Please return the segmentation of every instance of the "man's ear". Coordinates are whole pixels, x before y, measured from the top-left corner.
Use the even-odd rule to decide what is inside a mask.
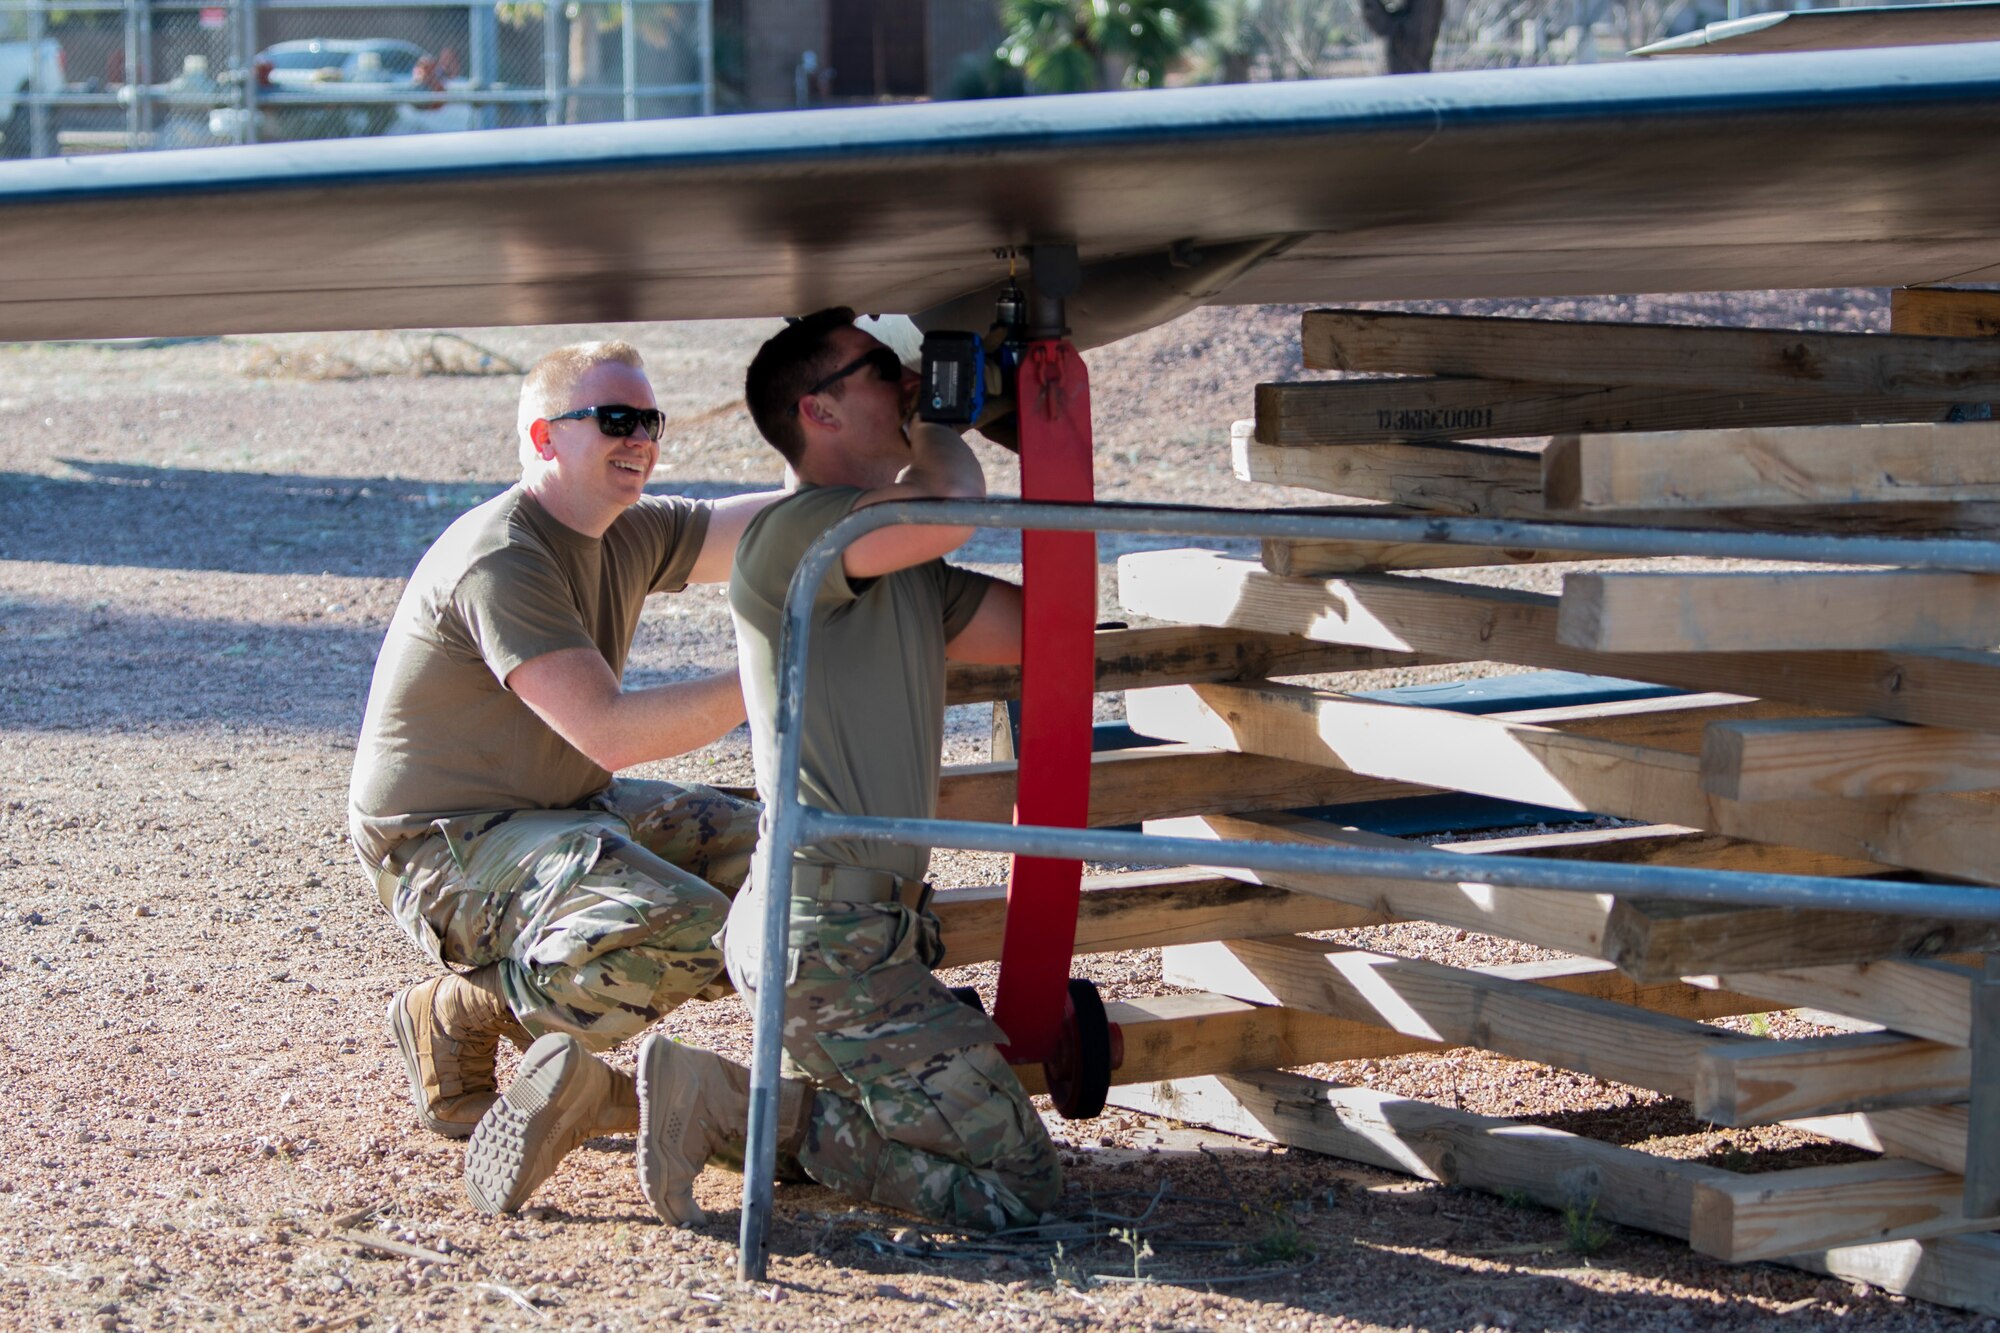
[[[810,420],[817,426],[828,428],[836,424],[835,419],[817,393],[801,397],[798,410],[801,417]]]
[[[529,425],[529,435],[539,457],[546,459],[554,457],[550,442],[550,429],[547,419],[536,419]]]

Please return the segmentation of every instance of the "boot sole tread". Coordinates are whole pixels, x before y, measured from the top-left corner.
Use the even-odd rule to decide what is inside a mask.
[[[479,1212],[492,1215],[516,1211],[574,1147],[592,1136],[591,1121],[562,1128],[565,1107],[555,1099],[556,1088],[543,1085],[560,1082],[553,1070],[547,1065],[522,1075],[483,1117],[471,1136],[463,1179],[468,1198]]]

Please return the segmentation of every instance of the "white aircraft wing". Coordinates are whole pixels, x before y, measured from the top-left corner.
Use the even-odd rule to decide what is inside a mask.
[[[840,302],[867,311],[934,312],[989,289],[1006,274],[1005,247],[1074,243],[1088,268],[1073,314],[1086,342],[1102,341],[1202,302],[1327,302],[2000,280],[2000,43],[1224,87],[259,146],[0,165],[0,340],[780,315]]]

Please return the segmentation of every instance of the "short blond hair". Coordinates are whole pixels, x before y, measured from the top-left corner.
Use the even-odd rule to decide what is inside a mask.
[[[609,363],[622,364],[644,372],[644,361],[636,347],[621,340],[578,343],[556,348],[542,356],[528,372],[522,384],[517,419],[519,453],[524,470],[533,469],[540,460],[529,431],[533,423],[568,409],[568,401],[580,380],[599,365]]]

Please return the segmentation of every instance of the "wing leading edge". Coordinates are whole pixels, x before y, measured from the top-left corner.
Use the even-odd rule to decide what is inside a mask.
[[[1004,274],[1001,247],[1072,241],[1097,275],[1104,329],[1125,332],[1197,302],[1340,301],[2000,280],[2000,44],[1178,90],[251,147],[8,164],[0,175],[0,339],[770,316],[840,302],[871,310],[928,310],[986,289]]]

